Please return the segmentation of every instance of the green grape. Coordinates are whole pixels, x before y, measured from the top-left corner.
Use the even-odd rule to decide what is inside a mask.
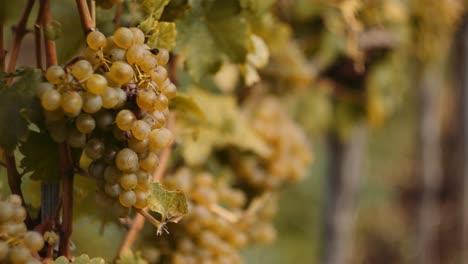
[[[82,133],[75,128],[74,128],[70,130],[67,137],[67,142],[71,147],[76,148],[82,148],[85,146],[86,142],[86,135]]]
[[[163,94],[159,94],[156,99],[155,104],[155,109],[161,111],[162,111],[168,107],[169,102],[167,97]]]
[[[202,246],[206,248],[213,249],[217,247],[217,243],[218,244],[221,242],[218,236],[212,232],[208,230],[206,230],[201,232],[199,237],[198,238],[198,243]]]
[[[106,79],[109,87],[112,87],[117,88],[121,87],[121,84],[118,83],[114,81],[110,73],[111,72],[105,72],[103,75]]]
[[[114,37],[114,41],[116,45],[124,49],[128,49],[133,43],[133,38],[134,38],[133,34],[131,30],[125,27],[120,27],[115,31],[113,35]]]
[[[45,110],[44,113],[44,115],[46,122],[50,123],[51,122],[62,121],[64,118],[64,114],[63,109],[59,108],[53,111],[49,111]]]
[[[61,106],[62,98],[61,94],[56,90],[52,89],[47,91],[46,91],[41,98],[41,103],[44,109],[48,110],[49,111],[53,111],[57,109]]]
[[[134,27],[131,27],[130,30],[133,34],[133,44],[135,45],[140,44],[144,44],[145,40],[145,36],[143,32],[138,28]]]
[[[166,69],[162,66],[159,65],[153,69],[149,72],[149,74],[152,80],[153,81],[159,86],[163,84],[163,82],[167,79],[168,75],[168,73]]]
[[[174,137],[171,131],[164,127],[160,129],[156,129],[152,131],[151,132],[149,136],[150,142],[150,148],[153,150],[158,150],[162,149],[171,145],[174,140]]]
[[[115,48],[109,49],[106,53],[106,54],[109,58],[111,62],[121,62],[125,60],[126,56],[126,50],[117,47],[113,47]]]
[[[148,172],[152,173],[159,163],[159,158],[155,153],[151,152],[149,152],[148,156],[144,159],[140,160],[140,164],[141,168],[147,172]]]
[[[95,161],[93,161],[88,168],[88,172],[90,176],[97,179],[98,178],[103,178],[104,176],[104,172],[106,168],[107,167],[105,163],[99,160]],[[106,150],[107,152],[107,149]]]
[[[119,101],[117,89],[110,87],[106,87],[104,92],[101,96],[103,104],[103,108],[110,109],[115,107]]]
[[[109,131],[113,126],[114,117],[112,113],[108,111],[101,111],[97,113],[95,117],[96,123],[98,128],[103,131]]]
[[[22,246],[16,246],[12,248],[11,249],[9,255],[10,262],[13,264],[23,264],[25,263],[32,257],[30,252],[26,247]]]
[[[92,94],[90,93],[85,93],[83,96],[83,105],[82,107],[84,112],[89,113],[91,114],[96,113],[100,110],[101,110],[103,102],[101,96]]]
[[[140,67],[144,72],[149,73],[155,68],[158,64],[157,60],[151,56],[146,56],[142,59],[144,60],[139,61],[138,67],[139,65]]]
[[[43,94],[48,91],[54,89],[55,86],[52,84],[47,82],[43,82],[38,84],[35,91],[38,98],[42,98]]]
[[[0,241],[0,261],[2,261],[7,257],[9,252],[9,248],[8,243],[4,241]]]
[[[125,190],[130,190],[134,189],[137,185],[137,176],[133,173],[125,173],[121,175],[119,182],[121,187]]]
[[[24,236],[24,241],[26,246],[31,250],[36,252],[42,249],[44,245],[44,240],[41,234],[37,232],[33,231],[28,231]]]
[[[128,142],[128,147],[137,153],[144,153],[148,151],[149,147],[149,140],[150,139],[146,138],[142,140],[139,140],[135,138],[131,138]]]
[[[124,148],[118,152],[115,158],[115,163],[118,169],[119,169],[125,172],[133,172],[138,170],[139,166],[139,161],[138,156],[134,151],[129,148]]]
[[[116,117],[115,122],[118,128],[124,131],[128,131],[129,130],[133,127],[133,123],[136,121],[136,117],[134,113],[129,110],[125,109],[120,111],[119,112]]]
[[[111,184],[115,184],[119,182],[119,179],[121,172],[115,165],[110,165],[106,167],[104,171],[104,178],[106,182],[107,183]]]
[[[163,89],[160,87],[162,93],[169,99],[174,99],[176,97],[177,93],[177,89],[175,85],[173,83],[169,82],[169,84],[165,86],[163,86]]]
[[[88,91],[94,94],[99,95],[103,93],[107,87],[107,81],[105,77],[99,74],[94,74],[86,81],[86,85],[88,89]]]
[[[132,64],[137,64],[141,61],[147,56],[150,56],[149,51],[148,51],[144,49],[143,45],[133,45],[127,50],[126,55],[126,59],[129,64],[134,65]]]
[[[149,185],[151,184],[152,180],[152,176],[151,174],[147,172],[142,170],[138,170],[136,173],[137,179],[137,184],[136,188],[140,189],[141,190],[145,190],[149,189]]]
[[[114,159],[116,155],[120,149],[116,146],[112,145],[108,147],[107,146],[103,155],[103,161],[108,164],[114,164]]]
[[[148,204],[147,199],[150,193],[149,191],[141,190],[134,190],[136,201],[134,205],[136,208],[141,209],[147,207]]]
[[[106,38],[104,34],[98,31],[93,31],[88,34],[86,39],[88,46],[92,49],[97,50],[101,48],[104,48],[106,44]]]
[[[127,102],[127,93],[123,90],[119,88],[117,88],[115,89],[117,96],[117,103],[114,108],[120,108],[124,107],[126,102]]]
[[[126,207],[130,207],[136,204],[136,197],[135,192],[131,190],[126,190],[128,191],[123,191],[119,196],[119,200],[122,206]]]
[[[137,105],[142,109],[146,111],[152,111],[156,102],[157,98],[157,96],[155,92],[151,89],[139,89],[138,92],[136,99]]]
[[[95,129],[96,125],[96,123],[94,119],[91,115],[84,113],[82,113],[76,118],[75,123],[77,130],[84,134],[87,134],[91,132]]]
[[[72,91],[68,91],[62,95],[62,100],[61,104],[63,111],[67,114],[73,115],[74,116],[80,113],[81,110],[83,105],[83,100],[81,96],[78,92]]]
[[[13,215],[13,208],[12,204],[9,203],[4,201],[0,201],[0,222],[5,222],[9,220]]]
[[[78,60],[71,68],[71,72],[74,77],[81,81],[83,81],[89,78],[93,73],[93,69],[91,63],[86,60]]]
[[[133,136],[134,137],[138,140],[142,140],[147,139],[151,131],[151,127],[145,121],[141,120],[136,120],[133,124],[131,131]]]
[[[164,49],[159,49],[159,51],[155,56],[159,65],[163,66],[167,64],[169,60],[169,54],[168,50]]]
[[[117,182],[116,184],[112,184],[106,183],[104,187],[104,190],[107,195],[111,197],[118,197],[122,192],[122,190],[119,184]]]
[[[45,75],[46,75],[46,77],[47,81],[53,84],[58,84],[62,83],[65,77],[65,72],[62,67],[57,65],[53,65],[48,68]]]
[[[128,64],[124,62],[118,61],[114,63],[113,64],[110,69],[110,75],[112,79],[116,82],[120,84],[124,84],[129,82],[132,78],[134,73],[132,67]]]
[[[105,149],[105,147],[104,143],[100,140],[96,138],[92,138],[87,142],[85,147],[84,149],[86,156],[93,160],[96,160],[102,157]]]
[[[95,65],[100,63],[100,57],[102,57],[102,51],[98,50],[94,50],[88,47],[83,51],[83,57],[87,60],[92,64]]]

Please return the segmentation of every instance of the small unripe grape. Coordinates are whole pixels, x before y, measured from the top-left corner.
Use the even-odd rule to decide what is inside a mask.
[[[110,165],[106,167],[104,171],[104,178],[106,182],[106,183],[113,184],[118,183],[121,172],[115,165]]]
[[[112,145],[108,147],[107,147],[104,153],[103,158],[104,162],[108,164],[114,164],[114,159],[116,155],[120,149],[116,146]]]
[[[102,100],[101,96],[89,93],[85,93],[83,96],[83,105],[82,107],[84,112],[89,113],[91,114],[96,113],[102,108]]]
[[[119,169],[125,172],[132,172],[138,170],[139,166],[139,161],[138,156],[134,151],[129,148],[124,148],[118,152],[115,158],[115,163],[118,169]]]
[[[106,44],[104,48],[104,52],[106,52],[111,49],[117,47],[116,43],[115,45],[114,37],[112,36],[110,36],[106,38]]]
[[[129,148],[130,148],[137,153],[144,153],[148,150],[149,146],[149,140],[150,139],[146,138],[142,140],[139,140],[135,138],[131,138],[128,142],[128,144]]]
[[[78,60],[71,68],[71,72],[74,77],[82,81],[88,79],[93,73],[93,69],[91,63],[86,60]]]
[[[134,73],[132,67],[128,64],[124,62],[118,61],[114,63],[113,64],[110,69],[110,75],[112,79],[116,82],[120,84],[124,84],[129,82],[132,78]]]
[[[57,65],[53,65],[48,68],[46,72],[46,78],[48,81],[49,82],[53,84],[58,84],[62,83],[65,77],[65,72],[62,67]]]
[[[55,89],[51,89],[51,90],[46,91],[41,98],[41,103],[44,109],[48,110],[49,111],[53,111],[59,108],[62,102],[62,97],[60,93],[56,90]]]
[[[140,159],[140,164],[141,168],[147,172],[152,173],[158,165],[159,163],[159,158],[155,153],[151,152],[150,152],[146,158],[141,160]]]
[[[121,175],[120,180],[119,182],[122,188],[126,190],[130,190],[134,189],[137,185],[138,181],[137,180],[137,176],[133,173],[125,173]]]
[[[163,112],[159,111],[155,110],[157,111],[153,111],[152,114],[151,114],[155,122],[153,128],[160,128],[164,126],[166,121],[166,117]]]
[[[7,197],[7,201],[11,204],[15,206],[21,206],[22,204],[22,200],[21,196],[20,196],[16,194],[11,194]]]
[[[174,140],[174,136],[171,131],[166,128],[160,128],[162,129],[158,129],[151,131],[149,138],[150,140],[150,148],[153,150],[159,150],[163,148],[168,147]]]
[[[86,134],[87,134],[91,132],[95,129],[96,125],[96,123],[94,119],[91,115],[85,113],[81,113],[77,118],[75,122],[76,126],[76,127],[81,133]]]
[[[168,75],[168,73],[166,69],[162,66],[158,65],[156,68],[152,69],[149,73],[152,80],[153,81],[159,86],[163,84],[163,82],[167,79]]]
[[[92,49],[88,47],[83,51],[83,57],[91,63],[95,65],[100,63],[100,56],[102,56],[102,51]]]
[[[125,109],[119,112],[116,117],[115,122],[119,129],[126,131],[130,130],[133,126],[133,124],[136,120],[136,117],[134,113],[129,110]]]
[[[119,99],[118,97],[118,93],[116,89],[111,87],[106,87],[104,92],[105,93],[101,94],[103,104],[103,108],[109,109],[114,108],[117,104]]]
[[[103,33],[102,33],[98,31],[93,31],[88,34],[86,39],[88,46],[92,49],[97,50],[101,48],[104,48],[106,44],[106,38]]]
[[[123,27],[119,27],[114,33],[114,41],[116,45],[124,49],[128,49],[133,43],[133,40],[134,36],[132,32],[129,28]]]
[[[177,90],[176,86],[172,83],[171,83],[163,88],[165,89],[160,91],[169,99],[171,99],[175,98],[177,94]]]
[[[96,160],[102,157],[103,153],[104,153],[105,147],[104,143],[100,140],[96,138],[92,138],[87,142],[84,150],[87,157],[88,157],[93,160]]]
[[[24,237],[24,241],[27,247],[31,250],[36,252],[42,249],[44,245],[44,241],[42,236],[40,233],[33,231],[28,231],[25,235]]]
[[[117,96],[117,103],[114,108],[116,109],[121,108],[124,106],[127,101],[127,93],[123,90],[119,88],[117,88],[115,89]]]
[[[141,120],[136,120],[133,124],[132,128],[131,130],[132,134],[136,139],[141,140],[147,139],[151,131],[151,128],[145,121]]]
[[[159,52],[155,56],[157,60],[158,64],[163,66],[167,64],[169,60],[169,54],[168,50],[164,49],[159,49]]]
[[[73,91],[69,91],[62,95],[62,102],[61,104],[63,109],[65,113],[70,114],[75,114],[80,112],[83,105],[83,101],[82,98],[78,92]]]
[[[90,165],[88,169],[89,175],[94,178],[103,178],[104,176],[104,172],[106,168],[106,164],[104,162],[100,161],[93,161]]]
[[[82,148],[85,146],[86,140],[86,135],[82,133],[75,128],[74,128],[70,130],[67,137],[67,142],[71,147],[76,148]]]
[[[137,94],[136,101],[138,106],[142,109],[148,111],[152,111],[156,102],[157,98],[157,96],[155,92],[151,89],[140,89]]]
[[[134,45],[139,44],[144,44],[145,40],[145,36],[143,32],[138,28],[134,27],[131,27],[130,29],[133,34],[133,43]]]
[[[105,77],[99,74],[94,74],[87,80],[86,85],[88,89],[91,93],[99,95],[103,93],[107,87],[107,81]]]
[[[124,191],[120,194],[119,199],[120,202],[122,206],[126,207],[130,207],[134,205],[136,202],[136,196],[134,192],[135,191],[129,190],[128,191]]]
[[[140,170],[136,172],[137,180],[137,188],[142,190],[146,190],[149,189],[149,185],[151,184],[152,180],[152,175],[146,171]]]

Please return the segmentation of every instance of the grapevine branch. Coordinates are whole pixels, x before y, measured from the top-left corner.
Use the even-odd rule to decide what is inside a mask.
[[[86,0],[76,0],[78,10],[80,17],[80,19],[85,36],[90,32],[94,30],[94,25],[93,20],[91,16],[89,8]]]
[[[4,40],[4,26],[2,22],[0,22],[0,69],[1,71],[5,71],[5,57]]]
[[[21,44],[23,38],[28,32],[26,28],[28,19],[30,15],[34,2],[34,0],[28,0],[22,15],[17,25],[13,27],[14,36],[13,43],[12,47],[10,51],[10,57],[7,70],[8,72],[12,72],[15,70]]]

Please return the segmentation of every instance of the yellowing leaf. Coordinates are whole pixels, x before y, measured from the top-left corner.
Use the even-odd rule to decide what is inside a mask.
[[[200,108],[198,104],[196,103],[192,97],[178,93],[176,97],[170,101],[170,108],[171,110],[175,110],[179,113],[186,115],[192,114],[194,115],[201,121],[205,120],[205,116],[203,112]]]
[[[175,23],[171,22],[158,22],[156,21],[153,25],[152,32],[148,39],[147,44],[152,48],[162,48],[170,50],[175,46],[177,32]]]
[[[170,0],[143,0],[141,3],[141,7],[146,13],[151,14],[151,16],[155,19],[159,19],[161,16],[163,12],[166,5],[169,4]]]
[[[179,219],[188,213],[188,206],[186,198],[183,192],[178,190],[174,191],[169,191],[163,188],[160,183],[153,183],[151,186],[151,195],[147,198],[148,204],[148,209],[155,212],[159,213],[161,215],[163,223],[170,222],[178,222]]]

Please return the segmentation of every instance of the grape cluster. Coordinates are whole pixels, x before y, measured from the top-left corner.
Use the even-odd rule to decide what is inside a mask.
[[[272,153],[266,158],[262,159],[256,156],[247,157],[241,160],[237,160],[238,165],[234,167],[239,175],[250,185],[257,188],[266,189],[275,189],[286,183],[299,181],[305,176],[309,165],[312,159],[311,153],[306,136],[300,128],[287,114],[279,101],[272,97],[266,97],[260,103],[256,101],[251,121],[256,132],[272,149]]]
[[[65,142],[73,148],[82,149],[85,156],[92,160],[88,170],[89,174],[97,179],[99,189],[98,200],[104,204],[118,200],[117,211],[125,212],[130,207],[143,208],[147,206],[146,199],[149,194],[149,187],[152,180],[152,174],[159,162],[158,151],[170,145],[174,139],[172,132],[164,127],[169,114],[168,101],[176,96],[176,87],[169,79],[165,66],[169,59],[169,51],[162,49],[150,49],[145,43],[145,34],[137,28],[120,27],[112,36],[106,38],[100,31],[93,31],[87,35],[87,46],[81,59],[66,67],[52,66],[47,69],[45,76],[48,82],[40,84],[37,93],[45,110],[45,118],[50,135],[57,142]]]
[[[22,199],[17,195],[10,195],[5,199],[0,201],[0,263],[26,264],[41,263],[38,259],[39,258],[38,251],[42,249],[44,245],[44,239],[40,233],[33,231],[28,231],[24,221],[27,215],[26,210],[22,205]]]
[[[244,190],[233,188],[224,177],[214,177],[211,173],[203,172],[196,173],[192,168],[182,167],[173,174],[164,178],[162,182],[167,189],[178,189],[183,191],[187,196],[190,202],[189,214],[178,223],[170,228],[170,234],[167,240],[155,242],[168,244],[159,244],[154,248],[147,248],[150,244],[154,245],[155,241],[143,243],[143,256],[152,263],[160,263],[167,259],[172,263],[204,263],[244,263],[238,251],[252,243],[269,243],[277,236],[271,221],[276,211],[276,204],[274,199],[265,199],[252,211]]]

